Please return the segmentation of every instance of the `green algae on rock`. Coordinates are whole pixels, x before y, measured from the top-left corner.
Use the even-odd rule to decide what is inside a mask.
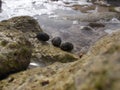
[[[28,66],[29,65],[32,51],[31,45],[29,41],[27,40],[22,32],[17,30],[2,30],[3,26],[2,29],[0,26],[0,79],[2,79],[2,77],[6,75],[7,76],[9,74],[23,70],[25,70]],[[6,28],[5,26],[4,28]]]
[[[66,52],[62,50],[59,48],[55,47],[52,45],[48,43],[44,42],[44,45],[42,42],[32,41],[33,42],[34,42],[33,57],[33,58],[37,58],[38,60],[41,59],[46,62],[52,62],[50,63],[57,62],[64,62],[62,63],[70,62],[78,60],[78,56],[71,53]]]

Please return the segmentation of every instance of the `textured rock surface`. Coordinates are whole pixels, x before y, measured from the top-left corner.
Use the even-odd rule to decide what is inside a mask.
[[[64,62],[62,63],[70,62],[74,61],[78,59],[78,56],[71,53],[69,53],[64,51],[59,48],[53,46],[53,45],[46,42],[41,42],[35,39],[31,39],[32,43],[34,43],[34,46],[32,55],[32,59],[30,59],[34,61],[38,60],[39,62],[42,58],[42,62],[48,63],[59,62]]]
[[[65,63],[74,61],[78,60],[79,57],[77,55],[70,53],[67,52],[62,50],[61,49],[54,46],[48,41],[49,42],[44,42],[40,41],[36,38],[32,38],[36,36],[36,34],[34,33],[26,33],[26,37],[31,43],[33,47],[33,51],[31,61],[32,62],[39,64],[41,65],[39,66],[45,66],[51,64],[55,62],[60,62]]]
[[[14,28],[23,32],[38,32],[42,31],[42,30],[39,25],[37,21],[31,17],[27,16],[23,16],[19,17],[15,17],[8,20],[6,20],[2,21],[2,25],[6,26],[8,29],[13,29]]]
[[[37,33],[42,32],[42,30],[36,20],[31,17],[27,16],[22,16],[20,17],[15,17],[8,20],[3,21],[0,23],[0,27],[2,31],[6,34],[6,33],[11,34],[15,32],[17,34],[15,34],[16,36],[15,37],[20,36],[19,33],[20,35],[21,33],[21,38],[23,34],[23,38],[24,37],[29,41],[30,41],[31,44],[33,48],[33,51],[31,61],[33,62],[37,62],[43,64],[48,65],[57,61],[60,62],[69,62],[77,60],[78,58],[77,56],[70,53],[65,52],[61,50],[60,49],[55,47],[49,43],[47,42],[41,42],[35,38]],[[14,36],[11,36],[11,38],[15,38],[14,37]],[[4,31],[5,29],[5,33]]]
[[[0,81],[0,89],[3,90],[47,90],[120,90],[120,85],[119,87],[120,81],[120,71],[119,73],[120,67],[120,54],[119,56],[120,50],[120,32],[119,32],[112,34],[113,35],[106,36],[96,43],[90,50],[87,54],[77,61],[71,63],[63,64],[57,63],[52,65],[45,68],[37,68],[33,69],[23,72],[15,74],[10,76],[5,80]]]
[[[3,26],[0,26],[0,78],[2,78],[2,77],[11,73],[16,72],[23,70],[25,70],[28,66],[29,65],[32,52],[31,51],[31,44],[25,37],[22,32],[14,29],[12,30],[10,30]]]

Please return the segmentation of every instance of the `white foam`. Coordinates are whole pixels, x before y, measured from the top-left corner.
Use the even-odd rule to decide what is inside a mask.
[[[55,17],[56,13],[54,11],[58,9],[63,10],[71,10],[71,8],[70,7],[66,7],[66,6],[64,2],[68,2],[72,5],[73,4],[88,4],[88,3],[82,0],[61,0],[53,2],[54,1],[48,0],[4,0],[3,3],[2,8],[3,10],[1,14],[0,12],[0,20],[2,20],[10,18],[16,16],[27,15],[31,16],[38,15],[42,15],[44,14],[49,15],[54,15]],[[49,16],[51,17],[53,16]]]
[[[117,18],[113,18],[108,22],[113,23],[120,23],[120,19],[119,21]]]

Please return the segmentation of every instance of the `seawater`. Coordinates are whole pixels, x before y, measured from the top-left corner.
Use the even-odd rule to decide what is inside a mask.
[[[84,0],[61,0],[57,1],[45,0],[3,0],[2,3],[3,1],[2,6],[2,13],[0,13],[0,21],[6,19],[17,16],[30,15],[28,16],[43,15],[49,15],[51,17],[58,16],[55,12],[55,10],[66,10],[70,11],[72,9],[69,6],[76,4],[82,4],[80,5],[87,4],[91,4],[89,3],[88,3]],[[64,4],[66,3],[71,3],[68,5]]]

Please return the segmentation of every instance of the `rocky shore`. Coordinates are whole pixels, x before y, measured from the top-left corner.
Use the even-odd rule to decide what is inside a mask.
[[[52,65],[48,66],[44,68],[40,68],[40,67],[21,72],[11,75],[5,79],[0,81],[0,89],[3,90],[50,90],[97,90],[119,90],[120,88],[119,84],[120,84],[120,77],[119,68],[120,70],[119,64],[120,66],[119,62],[120,56],[119,58],[120,48],[120,33],[118,30],[118,32],[108,35],[101,39],[92,46],[86,55],[85,55],[80,59],[76,59],[78,60],[71,63],[55,63]],[[16,56],[17,56],[21,55],[15,59],[19,59],[20,62],[20,58],[25,61],[27,60],[21,57],[26,58],[26,54],[29,62],[30,58],[28,58],[30,51],[25,51],[27,54],[23,53],[19,52],[19,49],[17,49],[19,53],[18,55],[16,52]],[[61,54],[67,54],[67,52],[64,52],[56,48],[55,49],[62,53],[58,55],[62,56]],[[24,33],[19,31],[19,30],[15,31],[21,35],[22,34]],[[5,28],[3,32],[5,32],[5,31],[13,33],[11,30],[5,30]],[[48,54],[51,50],[47,49],[49,50],[44,53]],[[13,39],[16,37],[20,36],[17,33],[17,36],[13,36],[15,37],[11,39],[15,40]],[[25,45],[29,45],[23,42],[24,39],[22,39],[22,43],[24,43]],[[23,68],[24,70],[23,64],[26,64],[23,62],[24,63],[20,64]],[[13,62],[10,61],[9,64],[11,63],[14,63],[14,59],[13,58]],[[74,54],[70,54],[73,59]],[[67,57],[66,56],[60,59],[62,60]],[[15,49],[19,47],[13,47],[11,44],[11,47],[15,48]],[[72,60],[70,57],[69,59],[65,59],[68,60]],[[6,46],[10,45],[9,42]],[[11,70],[13,70],[13,68],[8,69]],[[3,36],[4,34],[2,33],[2,29],[1,32]],[[2,59],[0,59],[0,62],[1,62]],[[6,64],[7,66],[4,67],[10,66]],[[21,49],[23,46],[22,44]],[[51,56],[53,53],[52,51]],[[40,47],[43,48],[43,47],[44,46]],[[11,51],[14,52],[14,50]],[[2,50],[1,54],[3,52]],[[2,63],[0,63],[0,64],[2,65]],[[26,67],[28,65],[27,63]],[[3,70],[4,69],[0,70],[3,71]],[[5,67],[4,70],[5,72]],[[9,39],[6,40],[9,40],[10,38]]]
[[[43,60],[41,61],[47,64],[57,62],[55,61],[62,62],[69,62],[74,61],[78,59],[78,56],[64,51],[59,48],[55,47],[47,42],[43,42],[38,40],[35,36],[38,34],[36,33],[42,32],[42,30],[39,25],[37,21],[31,17],[27,16],[23,16],[19,17],[15,17],[8,20],[7,20],[0,22],[0,49],[1,47],[0,56],[0,76],[8,75],[9,73],[16,72],[26,69],[30,63],[30,61],[33,62]],[[4,72],[3,70],[4,68]]]
[[[55,47],[49,42],[42,42],[38,40],[35,38],[36,34],[43,31],[36,20],[31,17],[27,16],[22,16],[20,17],[16,17],[0,22],[0,49],[1,47],[0,56],[0,77],[4,80],[0,80],[0,90],[51,90],[55,89],[56,90],[106,90],[118,90],[120,89],[119,85],[120,81],[119,82],[120,77],[119,68],[120,70],[119,64],[120,42],[120,34],[119,30],[115,33],[106,36],[95,43],[88,51],[88,52],[80,57],[77,55],[64,51],[59,48]],[[29,66],[30,62],[34,62],[36,61],[39,60],[50,66],[33,68]],[[94,25],[99,26],[99,24],[95,24],[91,23],[89,26],[94,27]],[[27,70],[26,70],[28,67],[33,69]],[[12,73],[16,73],[12,75],[11,76]],[[22,71],[25,70],[27,71]]]
[[[91,0],[95,5],[86,6],[78,5],[68,6],[76,10],[85,11],[79,15],[69,14],[61,14],[59,19],[47,18],[47,16],[37,16],[33,17],[29,16],[19,16],[11,18],[7,20],[0,21],[0,90],[120,90],[120,54],[120,12],[119,8],[111,4],[111,2],[106,3],[102,0],[95,2],[93,2],[97,0]],[[88,12],[94,9],[100,4],[101,9],[96,12]],[[57,2],[57,0],[52,0],[52,2]],[[105,10],[101,10],[104,8]]]

